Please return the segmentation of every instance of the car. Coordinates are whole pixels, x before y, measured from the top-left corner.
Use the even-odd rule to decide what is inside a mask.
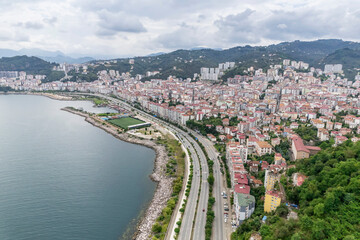
[[[205,209],[203,209],[203,212],[205,212]]]

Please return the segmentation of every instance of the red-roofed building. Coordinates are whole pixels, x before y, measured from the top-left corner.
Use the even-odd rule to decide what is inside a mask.
[[[275,147],[276,146],[280,144],[280,138],[274,138],[272,139],[271,140],[271,145]]]
[[[276,210],[276,208],[280,205],[281,201],[281,198],[279,192],[273,191],[268,191],[265,193],[264,210],[266,212],[270,212]]]
[[[236,186],[235,184],[234,192],[238,193],[249,194],[250,192],[250,186],[243,184],[237,184]]]
[[[263,170],[268,169],[269,165],[270,164],[266,161],[262,161],[261,165],[261,169]]]
[[[304,145],[303,141],[300,136],[294,135],[292,137],[292,151],[294,155],[295,160],[300,159],[307,158],[311,155],[315,154],[322,149],[318,148],[320,147],[306,146]]]
[[[335,145],[337,145],[341,144],[346,141],[348,140],[348,138],[344,136],[336,136],[335,139]]]
[[[207,136],[212,142],[216,142],[216,137],[215,136],[211,134],[207,134]]]
[[[224,126],[228,126],[229,124],[229,120],[230,119],[226,118],[222,120],[222,122]]]
[[[293,185],[296,186],[301,186],[303,183],[307,178],[308,177],[304,175],[299,173],[294,173],[293,178]]]
[[[249,184],[247,176],[245,174],[237,173],[234,177],[236,182],[239,184],[243,184],[247,185]]]
[[[262,181],[258,179],[254,179],[253,182],[253,186],[255,187],[259,187],[263,185]]]

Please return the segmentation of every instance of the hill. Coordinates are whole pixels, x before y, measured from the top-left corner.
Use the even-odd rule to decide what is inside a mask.
[[[271,240],[274,239],[300,239],[304,240],[311,239],[317,240],[324,239],[344,239],[349,240],[360,239],[360,141],[354,144],[350,139],[346,142],[338,147],[328,147],[331,145],[325,143],[320,146],[325,149],[308,159],[298,160],[295,168],[290,169],[286,172],[288,177],[282,176],[280,181],[285,190],[286,194],[287,200],[293,203],[299,204],[299,210],[294,210],[298,215],[298,219],[287,219],[288,209],[284,204],[280,205],[275,212],[264,214],[261,204],[257,204],[258,208],[250,219],[246,220],[232,235],[232,239],[249,239],[250,235],[256,232],[260,233],[263,239]],[[294,187],[290,176],[295,172],[300,172],[309,177],[300,187]],[[268,217],[264,224],[261,220],[264,215]]]
[[[37,56],[40,58],[46,61],[50,62],[61,63],[76,64],[80,64],[89,62],[94,60],[95,59],[91,57],[87,57],[75,58],[63,55],[58,55],[56,56]]]
[[[36,57],[20,56],[16,56],[14,57],[6,57],[0,58],[0,71],[24,71],[28,74],[41,75],[47,75],[45,81],[55,81],[60,79],[66,75],[62,72],[52,70],[54,66],[57,66],[58,64],[48,62]]]
[[[315,67],[323,69],[325,64],[330,63],[339,63],[344,65],[345,72],[345,76],[352,80],[357,73],[357,68],[360,68],[359,54],[360,48],[360,43],[332,39],[325,40],[284,42],[283,43],[266,46],[240,46],[223,50],[219,50],[202,48],[193,50],[179,50],[168,53],[160,53],[142,57],[134,57],[135,63],[129,64],[129,58],[120,58],[115,61],[92,61],[94,65],[88,67],[88,76],[85,77],[70,71],[69,75],[74,76],[73,80],[93,81],[97,79],[97,72],[103,70],[115,70],[121,72],[130,72],[132,76],[139,74],[144,75],[149,71],[161,71],[156,76],[150,77],[164,79],[171,75],[181,78],[192,78],[195,73],[199,73],[201,67],[217,67],[219,63],[231,61],[236,63],[236,67],[226,73],[223,79],[233,76],[237,74],[242,74],[248,67],[252,66],[266,70],[271,64],[280,64],[283,59],[287,59],[306,62]],[[43,61],[39,58],[31,58],[33,62],[27,62],[30,58],[26,59],[22,56],[23,59],[16,58],[4,58],[0,63],[4,65],[0,69],[13,70],[13,69],[22,70],[26,69],[30,73],[39,73],[48,75],[44,71],[39,72],[39,70],[50,69],[52,64]],[[46,55],[43,59],[56,62],[85,62],[93,60],[90,58],[86,58],[76,59],[67,57],[59,52],[49,52],[38,50],[35,53]],[[0,53],[9,54],[14,52],[0,49]],[[60,77],[49,77],[48,81],[57,80]],[[22,51],[30,54],[32,50],[23,50]],[[42,66],[37,70],[36,66]],[[145,81],[151,78],[144,78]]]
[[[343,69],[345,74],[350,80],[354,79],[355,76],[360,68],[360,50],[353,49],[347,48],[343,48],[345,49],[336,50],[335,52],[330,54],[321,60],[321,64],[335,64],[339,63],[343,64]]]
[[[321,63],[321,59],[334,52],[337,50],[345,48],[354,49],[360,49],[360,43],[348,41],[344,41],[337,39],[320,39],[322,40],[310,41],[303,41],[285,42],[275,45],[270,45],[269,48],[274,51],[281,52],[292,60],[302,61],[306,62],[315,67],[323,67],[324,64]]]
[[[0,61],[0,71],[25,71],[30,74],[44,74],[53,68],[56,64],[52,64],[41,59],[36,57],[30,57],[23,55],[25,56],[5,57],[1,58]]]
[[[109,64],[95,67],[94,70],[103,69],[113,69],[122,72],[130,72],[133,76],[137,74],[144,74],[148,71],[159,71],[162,73],[155,77],[161,78],[165,78],[171,75],[183,78],[192,77],[194,73],[199,73],[201,67],[215,67],[220,63],[230,61],[235,62],[239,68],[226,75],[229,77],[242,71],[248,67],[253,66],[257,68],[266,68],[271,64],[277,64],[281,63],[283,59],[287,58],[292,60],[303,61],[308,63],[312,66],[324,69],[325,62],[322,61],[329,55],[332,54],[338,50],[346,48],[354,50],[360,49],[360,43],[345,41],[334,39],[326,40],[284,42],[279,44],[267,46],[241,46],[223,50],[206,49],[186,50],[180,50],[155,56],[135,57],[135,63],[132,67],[128,62],[130,58],[114,59],[118,62],[115,64]]]

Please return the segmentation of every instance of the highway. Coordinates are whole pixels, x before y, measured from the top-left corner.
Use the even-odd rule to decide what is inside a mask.
[[[125,108],[129,110],[135,110],[141,115],[152,121],[162,125],[179,137],[179,138],[187,149],[189,149],[193,158],[194,170],[194,174],[192,182],[192,185],[183,218],[179,238],[180,239],[189,240],[187,239],[201,240],[205,239],[205,232],[206,216],[209,193],[209,185],[207,181],[208,175],[208,167],[205,155],[197,142],[186,132],[180,129],[141,110],[135,108],[129,104],[115,98],[109,96],[98,94],[81,93],[81,95],[92,95],[107,99],[115,103],[120,104]],[[197,199],[199,201],[197,209],[196,219],[194,219],[195,211],[197,203]],[[201,185],[200,197],[198,198],[199,186]],[[200,165],[201,163],[201,180],[200,177]],[[172,229],[170,225],[167,229]],[[217,239],[225,239],[223,238],[214,238]],[[191,232],[194,227],[193,233]],[[196,151],[198,155],[197,158]]]
[[[190,150],[192,159],[193,159],[193,178],[191,187],[182,221],[178,238],[180,240],[186,240],[191,239],[192,232],[193,226],[193,222],[195,215],[197,203],[199,189],[200,187],[200,180],[201,182],[200,175],[201,175],[200,168],[199,160],[197,154],[189,141],[185,138],[181,139],[181,140],[183,144],[186,148]]]
[[[193,158],[194,162],[194,175],[187,206],[186,206],[180,230],[179,239],[185,239],[183,240],[193,239],[200,240],[205,239],[205,230],[207,207],[208,200],[209,194],[209,186],[207,181],[208,175],[208,168],[206,159],[205,155],[202,150],[198,144],[194,139],[189,136],[189,134],[173,126],[158,119],[155,119],[155,121],[160,122],[176,134],[181,137],[182,141],[185,145],[190,150],[191,154],[196,156],[196,159]],[[198,198],[199,200],[197,211],[196,218],[194,219],[197,202]],[[200,174],[195,175],[196,172],[200,173],[199,161],[201,165],[201,180],[200,178]],[[199,199],[198,197],[199,187],[201,183],[201,189]],[[195,162],[198,164],[195,167]],[[193,233],[191,232],[194,227]]]
[[[191,133],[201,142],[208,154],[208,157],[214,161],[213,169],[214,171],[214,177],[215,179],[213,189],[213,195],[216,200],[214,207],[215,217],[213,225],[213,231],[212,238],[216,240],[219,239],[226,240],[227,238],[226,234],[224,230],[225,229],[224,224],[224,216],[223,199],[221,195],[223,187],[223,177],[220,170],[220,164],[218,158],[218,154],[212,143],[208,139],[192,130]],[[230,215],[228,221],[231,221],[231,217]]]
[[[206,158],[202,150],[198,144],[195,140],[191,138],[197,152],[198,152],[202,169],[201,190],[200,192],[199,203],[197,210],[197,214],[196,216],[194,230],[192,239],[196,240],[200,240],[205,239],[205,231],[206,217],[207,209],[209,194],[209,185],[207,179],[209,175],[208,171],[208,167],[207,163]]]

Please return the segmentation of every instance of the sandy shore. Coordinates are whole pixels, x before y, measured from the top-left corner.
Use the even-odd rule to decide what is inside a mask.
[[[156,152],[156,156],[155,160],[153,173],[150,176],[153,181],[157,182],[157,187],[152,200],[149,205],[147,209],[145,214],[137,227],[137,231],[132,239],[144,240],[149,239],[151,232],[152,227],[156,220],[158,216],[160,216],[162,210],[166,205],[167,201],[170,199],[172,192],[172,184],[174,179],[169,177],[165,174],[168,158],[165,147],[161,145],[157,145],[154,141],[144,139],[140,139],[132,135],[125,133],[119,133],[117,128],[109,124],[104,124],[100,121],[91,117],[88,113],[81,112],[67,108],[63,108],[62,110],[84,117],[86,121],[93,125],[102,129],[109,133],[120,140],[128,142],[145,146],[151,148]]]

